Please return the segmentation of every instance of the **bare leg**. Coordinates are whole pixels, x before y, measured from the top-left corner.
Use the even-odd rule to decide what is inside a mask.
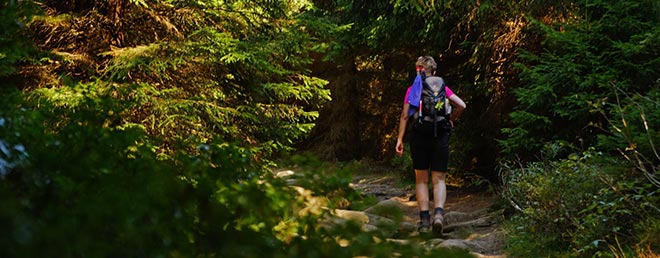
[[[434,208],[444,208],[444,206],[446,199],[446,191],[445,172],[436,171],[432,171],[432,182],[433,186],[434,204]]]
[[[416,182],[416,197],[419,211],[429,211],[429,200],[428,183],[429,181],[428,170],[415,170]]]
[[[420,233],[427,232],[431,229],[429,206],[429,190],[428,186],[429,178],[429,174],[428,170],[415,170],[416,180],[416,190],[417,202],[419,211],[420,221],[418,225],[418,229]]]
[[[446,193],[445,172],[436,171],[432,171],[431,175],[432,179],[434,200],[434,204],[435,210],[433,218],[432,228],[434,233],[441,235],[443,230],[444,218],[444,206],[446,198]]]

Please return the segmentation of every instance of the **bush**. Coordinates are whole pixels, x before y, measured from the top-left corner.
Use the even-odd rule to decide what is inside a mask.
[[[309,190],[300,193],[262,168],[247,150],[224,142],[210,141],[191,151],[190,141],[170,146],[169,155],[158,153],[155,142],[141,125],[114,124],[108,111],[117,108],[117,102],[103,101],[103,97],[90,98],[77,104],[74,110],[51,108],[45,99],[31,109],[15,107],[28,104],[19,92],[2,96],[9,101],[0,103],[0,134],[4,136],[0,144],[0,195],[0,228],[5,236],[0,241],[0,257],[258,257],[353,257],[361,255],[373,257],[391,257],[394,252],[406,257],[428,257],[440,255],[455,257],[471,257],[466,250],[428,250],[414,244],[401,244],[387,241],[383,232],[363,232],[359,226],[351,223],[326,228],[322,226],[330,211],[317,200],[327,198],[329,207],[345,196],[350,180],[347,173],[341,171],[330,176],[312,169],[300,174],[301,183]]]
[[[566,160],[531,163],[525,167],[517,168],[508,167],[504,172],[504,197],[511,201],[520,212],[512,223],[512,238],[533,240],[535,236],[551,244],[559,250],[570,250],[576,254],[596,254],[608,250],[606,243],[614,244],[616,238],[625,243],[634,243],[634,226],[653,211],[648,208],[639,205],[649,201],[653,188],[640,177],[634,174],[627,164],[613,162],[614,159],[592,150],[579,155],[573,154]],[[611,159],[606,164],[604,159]]]
[[[660,148],[656,145],[660,140],[660,134],[656,128],[660,128],[660,92],[656,89],[652,89],[644,94],[628,92],[622,90],[612,83],[613,88],[616,92],[617,100],[616,104],[610,105],[608,110],[601,110],[602,114],[610,119],[610,133],[599,137],[599,146],[604,149],[608,149],[615,153],[622,155],[636,175],[644,178],[640,179],[644,186],[643,190],[627,197],[643,209],[636,209],[642,217],[642,222],[635,227],[636,236],[639,240],[639,244],[642,248],[646,247],[660,249],[660,221],[658,217],[660,213],[660,198],[655,196],[660,188],[660,159],[658,155]]]

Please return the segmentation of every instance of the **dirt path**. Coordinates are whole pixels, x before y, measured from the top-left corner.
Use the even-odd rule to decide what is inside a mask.
[[[507,257],[503,251],[505,244],[505,235],[501,225],[503,215],[493,209],[497,199],[495,195],[485,192],[473,192],[448,187],[447,199],[445,204],[446,216],[446,224],[443,236],[423,240],[425,246],[442,247],[456,247],[470,250],[476,257],[489,257],[494,258]],[[413,186],[403,186],[397,183],[396,179],[389,176],[376,175],[372,176],[356,176],[351,186],[366,194],[374,196],[378,199],[380,205],[395,205],[402,209],[404,213],[403,221],[415,226],[418,216],[417,204],[413,196],[414,190]],[[410,234],[414,236],[416,232]]]

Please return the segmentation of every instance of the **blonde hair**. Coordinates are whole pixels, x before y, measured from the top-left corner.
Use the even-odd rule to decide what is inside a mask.
[[[434,73],[435,72],[437,68],[437,64],[431,56],[421,56],[417,58],[416,66],[421,66],[426,70],[431,71],[429,72]]]

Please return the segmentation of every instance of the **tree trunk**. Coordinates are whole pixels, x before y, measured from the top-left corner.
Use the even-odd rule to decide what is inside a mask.
[[[346,64],[344,69],[333,69],[330,74],[325,74],[323,78],[329,78],[330,83],[328,86],[332,94],[332,101],[323,108],[320,112],[320,116],[312,133],[312,139],[309,146],[326,159],[337,160],[350,160],[359,157],[361,143],[359,123],[359,94],[356,67],[352,64]],[[328,73],[328,69],[324,71]]]

